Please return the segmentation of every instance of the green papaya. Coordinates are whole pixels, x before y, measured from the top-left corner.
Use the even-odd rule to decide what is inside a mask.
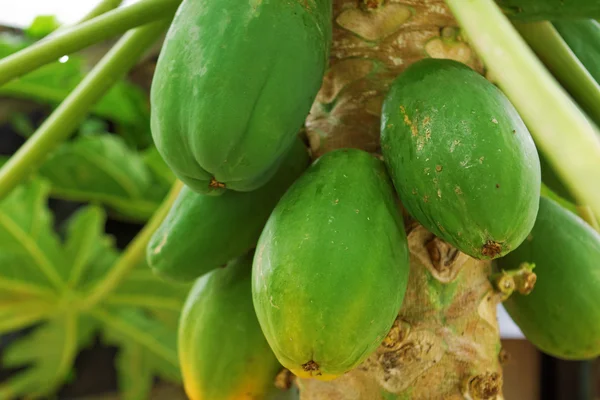
[[[338,149],[320,156],[289,189],[274,209],[260,237],[253,263],[253,299],[259,322],[270,345],[280,362],[297,376],[329,381],[357,366],[375,350],[388,333],[400,309],[406,289],[409,267],[407,240],[401,214],[397,207],[392,185],[382,162],[366,152],[355,149]]]
[[[542,197],[535,226],[527,240],[515,250],[497,261],[498,267],[505,270],[517,268],[523,263],[533,263],[537,280],[532,292],[528,295],[514,294],[505,301],[505,307],[511,317],[530,341],[542,351],[555,357],[565,359],[591,359],[600,355],[600,235],[577,216],[550,199]]]
[[[279,168],[276,174],[267,184],[252,192],[242,192],[228,191],[219,197],[199,194],[184,186],[166,217],[152,236],[148,244],[146,253],[148,264],[159,276],[176,281],[190,281],[244,254],[256,245],[263,228],[278,200],[309,165],[310,159],[307,150],[301,140],[297,139],[296,143],[288,153],[285,161]]]
[[[252,255],[249,254],[230,262],[225,268],[215,270],[197,280],[189,293],[180,318],[178,347],[179,357],[185,391],[191,400],[219,400],[264,399],[274,385],[274,378],[281,367],[265,339],[257,320],[252,303],[251,286]]]
[[[382,112],[381,141],[384,158],[396,189],[406,210],[428,230],[465,253],[477,259],[492,259],[502,256],[518,246],[526,237],[533,226],[538,209],[540,192],[540,164],[535,145],[523,121],[505,95],[494,85],[466,65],[452,60],[424,59],[413,64],[397,77],[385,99]]]
[[[499,6],[510,19],[528,22],[532,21],[551,20],[560,20],[584,18],[596,18],[600,17],[600,0],[496,0]]]
[[[256,0],[246,1],[232,0],[210,1],[184,0],[174,18],[159,56],[151,88],[151,130],[157,149],[178,178],[196,192],[204,194],[222,194],[227,188],[236,191],[253,191],[268,181],[293,143],[295,135],[301,127],[319,90],[327,63],[331,36],[331,0]]]
[[[600,83],[600,22],[590,19],[581,19],[583,20],[561,21],[553,21],[553,25],[565,42],[597,82]]]

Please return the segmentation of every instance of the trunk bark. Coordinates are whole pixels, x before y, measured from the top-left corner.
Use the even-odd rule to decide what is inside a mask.
[[[434,236],[405,214],[411,254],[410,280],[403,306],[391,331],[376,353],[358,368],[333,381],[323,382],[312,379],[296,379],[303,400],[436,399],[501,399],[502,375],[501,363],[503,358],[495,309],[503,296],[491,283],[491,264],[468,257]],[[352,147],[379,154],[380,115],[383,99],[393,79],[410,64],[424,57],[450,58],[463,62],[483,74],[483,66],[467,43],[462,40],[455,21],[443,1],[423,0],[334,0],[334,27],[330,66],[306,124],[306,133],[314,159],[335,148]]]

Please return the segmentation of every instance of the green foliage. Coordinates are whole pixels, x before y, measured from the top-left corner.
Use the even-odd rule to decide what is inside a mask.
[[[82,54],[74,54],[51,63],[4,85],[0,86],[0,96],[10,98],[31,100],[37,103],[54,107],[61,103],[81,81],[87,72],[86,57]],[[138,87],[122,79],[114,85],[100,100],[91,111],[93,115],[112,121],[117,125],[117,131],[125,137],[129,145],[142,148],[147,147],[151,142],[149,122],[149,107],[146,94]],[[12,34],[2,34],[0,38],[0,59],[12,54],[32,44],[33,40]]]
[[[60,27],[60,23],[54,15],[38,15],[33,21],[31,25],[27,28],[25,30],[26,35],[34,39],[39,39],[44,37],[51,33]]]
[[[47,181],[35,178],[20,186],[0,203],[0,334],[31,327],[31,331],[8,346],[4,353],[2,361],[5,367],[27,367],[0,384],[0,398],[14,398],[20,396],[35,398],[45,398],[58,388],[72,372],[73,363],[79,351],[90,344],[92,338],[99,334],[109,343],[120,347],[117,363],[120,385],[123,390],[123,399],[145,399],[155,376],[175,381],[179,380],[176,345],[176,328],[172,321],[177,319],[187,291],[187,287],[161,281],[152,275],[145,263],[134,267],[110,296],[98,304],[88,304],[85,300],[99,288],[120,255],[111,238],[104,233],[106,214],[100,207],[90,205],[80,208],[65,224],[62,237],[53,228],[53,217],[46,204],[52,186]]]
[[[152,156],[153,147],[144,155],[128,148],[122,138],[107,134],[94,134],[77,137],[72,141],[61,145],[40,168],[39,174],[52,183],[52,196],[77,201],[89,201],[105,204],[120,215],[138,221],[145,221],[152,215],[168,191],[173,179],[163,170],[167,166],[161,165],[162,159]]]

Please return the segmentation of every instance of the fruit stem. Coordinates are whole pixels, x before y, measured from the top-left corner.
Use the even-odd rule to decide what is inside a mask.
[[[173,15],[181,0],[143,0],[132,5],[114,10],[77,25],[63,29],[55,35],[51,35],[20,51],[0,60],[0,86],[14,79],[58,59],[62,56],[73,53],[89,46],[120,34],[130,29],[159,20],[170,19]]]
[[[517,29],[530,46],[554,75],[574,97],[596,123],[600,123],[600,86],[586,68],[579,60],[549,21],[524,24],[514,24]]]
[[[536,265],[529,263],[522,263],[518,269],[506,271],[506,270],[493,274],[490,279],[495,289],[501,296],[502,301],[506,300],[515,290],[521,294],[526,295],[530,293],[534,288],[537,276],[533,271]]]
[[[596,215],[600,217],[600,169],[597,164],[600,159],[600,132],[579,109],[536,56],[493,0],[445,0],[473,46],[502,89],[513,103],[536,139],[536,144],[580,203],[589,205]]]
[[[47,155],[71,135],[93,106],[137,61],[148,48],[155,42],[168,26],[168,21],[161,21],[140,27],[125,34],[57,108],[28,140],[3,166],[0,170],[0,199],[3,198],[29,174],[35,171],[44,160]]]
[[[89,309],[96,305],[114,290],[130,270],[140,265],[145,258],[147,245],[151,237],[167,215],[183,186],[182,181],[176,180],[165,199],[149,221],[123,252],[120,257],[111,268],[109,272],[90,292],[83,302],[82,309]]]

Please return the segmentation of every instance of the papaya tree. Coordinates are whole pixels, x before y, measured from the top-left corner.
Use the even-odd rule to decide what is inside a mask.
[[[527,338],[541,351],[561,359],[586,360],[600,356],[600,228],[600,87],[598,79],[600,1],[486,0],[219,0],[142,0],[126,8],[106,0],[86,18],[0,60],[0,85],[8,86],[61,57],[124,33],[117,43],[73,89],[0,170],[0,209],[17,213],[20,205],[48,220],[39,192],[65,193],[52,173],[69,159],[65,146],[87,146],[87,158],[106,153],[116,163],[123,159],[153,160],[124,170],[120,177],[147,174],[144,188],[124,186],[130,198],[120,201],[97,195],[93,202],[146,224],[124,251],[96,261],[109,247],[100,229],[85,231],[89,219],[101,220],[102,208],[94,205],[75,219],[65,244],[40,240],[31,221],[0,218],[2,242],[19,242],[14,226],[28,233],[31,264],[49,290],[33,291],[32,275],[16,276],[9,255],[0,270],[8,277],[1,298],[18,302],[31,313],[26,318],[6,310],[5,331],[48,320],[53,324],[38,336],[72,332],[60,373],[48,379],[52,357],[18,356],[24,345],[13,351],[9,364],[36,362],[37,372],[0,386],[0,395],[48,395],[64,378],[76,354],[97,328],[121,344],[124,355],[140,350],[150,361],[141,392],[125,384],[127,398],[145,398],[152,375],[181,381],[190,399],[502,399],[504,353],[495,310],[502,301]],[[69,139],[88,116],[155,42],[161,46],[149,98],[149,124],[145,139],[130,145],[82,145],[88,138]],[[159,300],[116,311],[110,300],[132,285],[141,293],[143,283],[129,281],[142,274]],[[156,307],[172,299],[168,325]],[[163,333],[159,340],[141,335],[150,324]],[[72,174],[82,165],[73,161]]]

